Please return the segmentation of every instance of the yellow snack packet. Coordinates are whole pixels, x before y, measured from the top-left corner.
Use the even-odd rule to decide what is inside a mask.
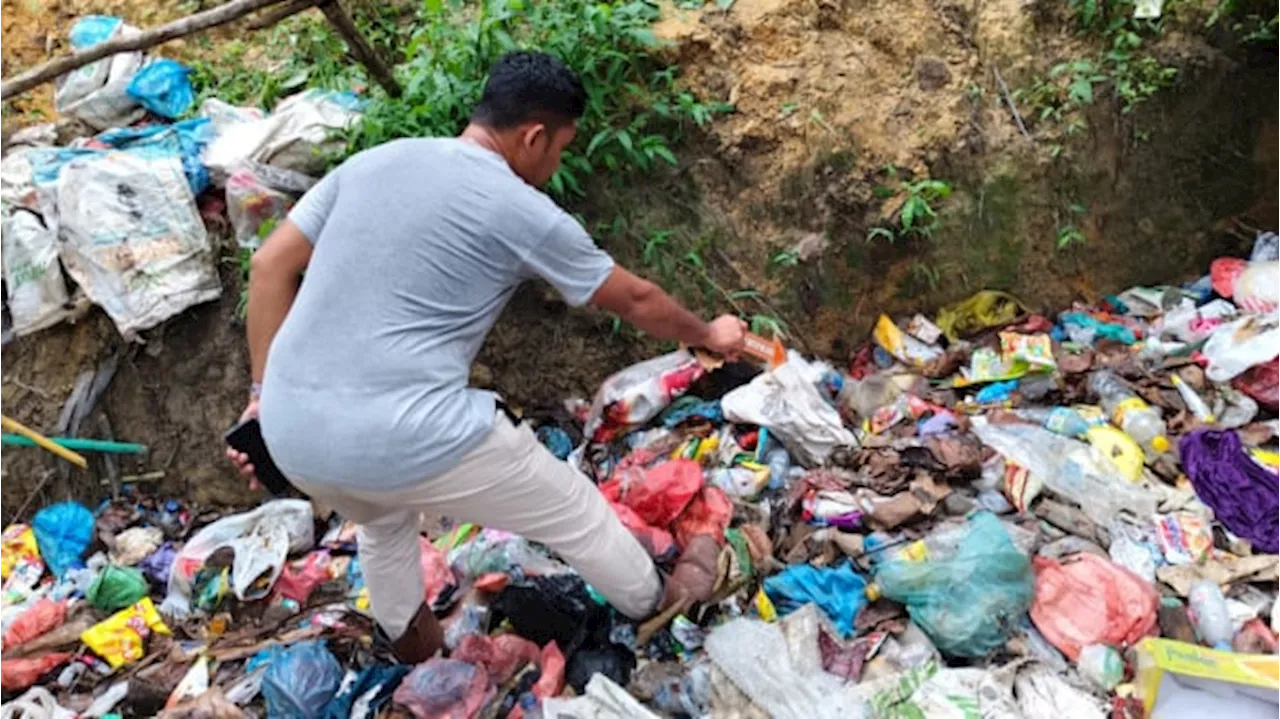
[[[80,637],[87,646],[106,661],[114,669],[145,657],[145,639],[153,632],[165,635],[172,635],[149,597],[122,610],[84,631]]]
[[[0,579],[8,579],[15,567],[22,563],[39,563],[42,570],[43,566],[34,534],[30,527],[24,524],[14,524],[5,528],[0,538]]]

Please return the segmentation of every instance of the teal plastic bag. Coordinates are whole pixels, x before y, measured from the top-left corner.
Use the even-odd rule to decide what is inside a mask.
[[[47,506],[36,513],[31,524],[41,556],[55,577],[60,578],[69,569],[76,565],[91,542],[94,529],[94,517],[91,511],[78,503],[68,501]]]
[[[894,558],[875,567],[875,582],[884,596],[906,605],[910,617],[930,638],[944,655],[962,657],[981,657],[1004,645],[1028,611],[1034,594],[1034,578],[1028,558],[1019,551],[998,519],[990,512],[979,512],[968,517],[967,532],[947,555],[912,561]]]
[[[847,637],[853,635],[854,619],[866,602],[865,590],[866,580],[855,571],[852,565],[847,562],[833,568],[821,568],[806,564],[790,565],[781,572],[764,580],[764,591],[780,613],[786,615],[801,608],[804,604],[813,603],[824,612],[842,636]]]
[[[194,104],[195,94],[189,78],[192,71],[189,67],[170,59],[158,59],[142,67],[131,80],[126,90],[127,94],[148,110],[160,116],[170,119],[175,119],[184,113]]]

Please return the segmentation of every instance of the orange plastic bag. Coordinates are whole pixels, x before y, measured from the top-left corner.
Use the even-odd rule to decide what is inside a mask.
[[[632,533],[650,555],[655,558],[675,558],[675,540],[668,530],[655,527],[648,524],[628,506],[617,502],[610,502],[611,506],[621,521]]]
[[[1151,634],[1155,626],[1159,598],[1152,585],[1126,569],[1092,553],[1082,553],[1068,558],[1063,562],[1043,557],[1034,557],[1033,564],[1036,575],[1035,595],[1030,615],[1037,628],[1056,647],[1074,662],[1085,645],[1096,644],[1117,646],[1131,645]]]
[[[66,602],[42,598],[35,602],[12,621],[0,641],[6,650],[32,640],[61,625],[66,619]]]
[[[57,652],[29,658],[18,658],[6,659],[0,662],[0,686],[6,691],[17,691],[25,689],[33,684],[41,677],[68,660],[73,655],[65,652]]]

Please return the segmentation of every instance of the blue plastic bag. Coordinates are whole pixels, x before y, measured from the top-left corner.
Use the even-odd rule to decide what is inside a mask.
[[[764,580],[764,591],[780,613],[786,615],[801,608],[804,604],[813,603],[825,613],[843,637],[852,636],[854,629],[854,619],[866,602],[865,590],[866,580],[856,572],[851,564],[846,562],[834,568],[821,568],[806,564],[789,565],[785,570]]]
[[[209,118],[194,118],[167,125],[159,124],[135,128],[117,128],[100,133],[95,139],[117,148],[133,151],[179,154],[183,165],[183,169],[193,193],[196,197],[210,185],[209,173],[200,158],[203,148],[217,136]]]
[[[120,17],[97,15],[88,15],[77,20],[70,29],[68,34],[71,45],[76,50],[84,50],[107,40],[123,22]]]
[[[36,513],[31,524],[41,556],[55,577],[61,578],[67,570],[77,565],[92,539],[94,530],[94,517],[89,509],[77,503],[68,501],[47,506]]]
[[[943,654],[961,657],[981,657],[1004,645],[1029,609],[1034,593],[1034,580],[1029,561],[1017,548],[998,519],[990,512],[979,512],[969,516],[966,534],[960,538],[954,549],[941,556],[917,560],[895,559],[876,565],[874,578],[883,596],[905,604],[912,620],[928,635]]]
[[[324,716],[327,706],[337,693],[344,675],[343,669],[321,640],[297,643],[283,650],[271,653],[268,666],[262,680],[262,691],[269,719],[318,719]]]
[[[190,68],[176,61],[168,59],[159,59],[144,66],[132,78],[126,90],[127,94],[148,110],[165,118],[174,119],[186,112],[194,104],[195,94],[189,78],[191,72]]]
[[[360,671],[354,681],[345,683],[342,688],[326,707],[323,719],[349,719],[356,701],[368,695],[363,705],[367,707],[369,715],[376,715],[378,709],[389,701],[393,693],[412,667],[405,665],[377,665],[367,667]]]

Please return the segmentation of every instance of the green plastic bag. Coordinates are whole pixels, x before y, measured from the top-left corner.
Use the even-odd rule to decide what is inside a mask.
[[[109,611],[115,611],[133,605],[149,594],[149,585],[144,575],[137,568],[108,565],[98,576],[86,591],[86,598],[94,608]]]

